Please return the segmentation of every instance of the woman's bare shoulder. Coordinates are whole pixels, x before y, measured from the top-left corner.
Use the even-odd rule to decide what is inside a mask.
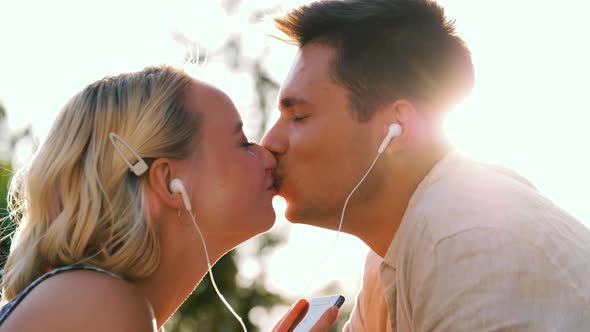
[[[7,331],[61,331],[65,332],[76,331],[156,331],[155,318],[150,305],[147,300],[135,286],[124,280],[103,273],[91,271],[70,271],[47,279],[30,292],[14,311],[0,328],[0,332]]]

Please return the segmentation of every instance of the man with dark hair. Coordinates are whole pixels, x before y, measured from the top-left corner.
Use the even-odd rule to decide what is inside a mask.
[[[279,94],[280,117],[264,138],[263,145],[275,154],[278,161],[275,177],[279,193],[288,203],[286,217],[292,222],[338,230],[343,206],[348,195],[373,164],[372,170],[350,200],[342,226],[343,231],[359,237],[378,255],[367,262],[366,276],[372,279],[363,283],[348,330],[383,330],[383,326],[394,331],[589,331],[590,321],[590,230],[545,198],[526,180],[509,170],[469,160],[452,149],[443,132],[443,121],[447,112],[470,91],[474,83],[474,72],[470,53],[439,5],[430,0],[332,0],[313,3],[293,10],[275,21],[278,27],[300,49]],[[401,130],[378,158],[377,151],[391,124],[399,125]],[[375,311],[381,302],[387,303],[386,315],[373,315]],[[381,286],[377,292],[366,288],[377,282]],[[387,322],[374,322],[380,316],[387,316]]]

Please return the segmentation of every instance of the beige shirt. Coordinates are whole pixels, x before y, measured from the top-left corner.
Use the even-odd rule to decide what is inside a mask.
[[[590,230],[539,193],[529,182],[509,170],[468,160],[455,153],[450,153],[432,169],[413,194],[401,224],[380,266],[380,277],[389,311],[389,322],[393,331],[470,331],[590,331]],[[372,299],[359,294],[362,304],[358,305],[351,318],[363,317],[365,324],[372,312]],[[381,305],[376,301],[376,311],[382,311]],[[364,331],[387,331],[369,328]],[[381,319],[378,314],[371,319]]]

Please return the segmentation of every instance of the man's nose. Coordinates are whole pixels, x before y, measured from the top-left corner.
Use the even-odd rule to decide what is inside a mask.
[[[282,155],[287,151],[288,147],[288,137],[285,129],[278,121],[267,133],[263,138],[260,144],[269,151],[276,157],[280,157]]]

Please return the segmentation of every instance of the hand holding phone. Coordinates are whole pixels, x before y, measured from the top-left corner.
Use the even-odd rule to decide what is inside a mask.
[[[309,304],[309,308],[305,316],[301,322],[296,326],[293,332],[306,332],[310,331],[312,327],[316,324],[324,312],[334,305],[339,309],[344,302],[344,297],[341,295],[334,295],[332,296],[316,297],[311,300]]]
[[[305,299],[300,299],[275,327],[272,332],[325,332],[333,325],[336,320],[338,315],[338,311],[332,312],[328,312],[331,307],[340,308],[344,301],[344,297],[340,295],[317,297],[312,299],[309,303]]]

